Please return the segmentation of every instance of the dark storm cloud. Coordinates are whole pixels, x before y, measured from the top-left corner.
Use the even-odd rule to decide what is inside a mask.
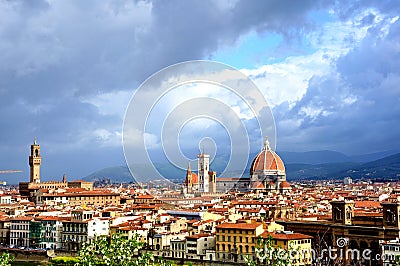
[[[360,153],[368,153],[387,150],[399,151],[400,143],[398,136],[400,132],[400,89],[398,85],[400,80],[400,55],[399,51],[400,35],[400,22],[397,17],[387,17],[377,22],[368,14],[364,22],[371,25],[366,36],[358,46],[336,61],[336,71],[328,75],[311,79],[305,95],[291,110],[287,104],[276,107],[276,118],[279,124],[278,129],[283,142],[303,150],[318,149],[334,149],[351,154]]]
[[[310,12],[329,6],[331,1],[278,1],[113,1],[0,1],[0,144],[5,150],[14,152],[22,159],[20,167],[26,167],[27,146],[36,135],[43,146],[43,151],[57,154],[53,168],[47,166],[51,176],[59,175],[60,162],[65,162],[72,175],[87,174],[88,170],[114,165],[115,161],[106,158],[120,158],[122,153],[121,146],[102,148],[102,141],[107,138],[107,132],[121,131],[122,114],[105,114],[89,101],[102,94],[121,90],[132,91],[152,73],[171,64],[186,60],[209,58],[218,48],[235,44],[240,37],[250,32],[276,32],[290,39],[316,27],[309,20]],[[381,108],[387,103],[395,104],[395,97],[390,97],[390,89],[398,74],[397,63],[387,65],[376,49],[376,59],[360,63],[360,69],[364,63],[370,63],[380,69],[388,68],[385,73],[376,70],[353,72],[352,65],[357,69],[356,62],[351,56],[359,57],[372,56],[375,48],[391,59],[398,30],[392,29],[389,36],[376,47],[367,44],[377,41],[372,36],[359,52],[355,51],[342,59],[338,69],[343,80],[328,77],[314,80],[303,100],[298,104],[294,118],[298,116],[302,106],[320,106],[335,113],[335,101],[328,97],[321,97],[320,102],[313,96],[324,93],[317,88],[332,79],[346,87],[336,92],[351,94],[359,100],[355,104],[367,104],[377,94],[373,92],[364,95],[362,89],[369,90],[360,84],[369,78],[385,91],[383,100],[374,107]],[[365,8],[375,5],[384,12],[396,12],[395,1],[360,1],[353,4],[346,3],[341,6],[339,2],[335,7],[345,19]],[[317,118],[305,118],[302,127],[303,132],[320,132],[320,127],[316,127],[325,120]],[[4,154],[0,156],[1,168],[8,168],[8,158]],[[350,109],[346,109],[361,125],[362,117],[357,117]],[[370,23],[375,19],[372,13],[363,23]],[[69,162],[71,147],[75,147],[73,160]],[[85,160],[85,167],[78,165]],[[359,89],[353,92],[353,86]],[[96,153],[102,155],[94,158]]]
[[[104,115],[94,106],[85,101],[102,93],[120,90],[133,90],[149,75],[162,68],[179,61],[206,58],[221,45],[232,45],[241,35],[253,30],[260,31],[269,30],[285,34],[305,29],[307,22],[306,13],[320,4],[314,1],[168,1],[100,2],[94,1],[0,1],[0,119],[2,126],[0,137],[0,144],[8,149],[18,147],[19,153],[36,135],[42,143],[47,144],[43,151],[56,151],[62,161],[74,145],[83,150],[74,154],[80,158],[85,157],[85,150],[96,150],[99,144],[94,136],[91,141],[91,133],[99,129],[120,130],[122,117],[115,115]],[[122,152],[120,147],[116,147],[109,155],[114,156]],[[7,159],[2,155],[2,168],[7,168]],[[97,162],[93,168],[100,168],[107,161]],[[26,161],[20,163],[26,167]],[[54,168],[52,173],[59,172]]]

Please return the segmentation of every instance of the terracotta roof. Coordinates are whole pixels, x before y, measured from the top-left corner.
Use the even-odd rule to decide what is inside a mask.
[[[136,199],[154,199],[154,197],[150,195],[146,194],[147,195],[141,195],[134,198]]]
[[[364,201],[355,201],[355,207],[360,208],[381,208],[381,206],[380,202],[376,201],[362,200]]]
[[[34,219],[33,217],[23,216],[19,216],[15,217],[12,217],[11,216],[10,221],[30,221]]]
[[[261,225],[263,225],[260,223],[222,223],[215,228],[220,229],[237,229],[250,230],[254,230]]]
[[[291,188],[291,186],[289,182],[285,181],[284,181],[282,182],[281,182],[279,186],[281,187],[279,188]]]
[[[310,239],[314,238],[312,236],[299,233],[289,232],[291,233],[287,233],[281,232],[283,233],[273,232],[265,232],[261,234],[261,237],[266,238],[268,238],[270,235],[273,239],[280,240],[297,240],[306,239]]]
[[[258,181],[257,181],[253,183],[252,188],[253,189],[265,189],[265,187],[262,182]]]

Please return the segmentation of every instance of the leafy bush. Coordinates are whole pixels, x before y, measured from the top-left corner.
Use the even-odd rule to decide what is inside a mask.
[[[152,253],[147,252],[138,257],[139,250],[143,249],[144,243],[138,241],[137,238],[128,239],[120,235],[113,235],[110,240],[104,236],[99,236],[89,242],[84,243],[78,254],[80,259],[76,265],[89,266],[95,265],[126,266],[133,265],[142,266],[171,266],[174,264],[155,257]]]
[[[79,258],[73,257],[68,257],[64,256],[66,257],[56,257],[51,260],[52,264],[55,265],[74,265],[80,262]]]
[[[0,266],[10,266],[12,262],[13,262],[15,258],[7,252],[3,252],[0,256]]]

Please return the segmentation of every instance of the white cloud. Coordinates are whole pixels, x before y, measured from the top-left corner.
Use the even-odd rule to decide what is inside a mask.
[[[122,118],[125,113],[126,108],[133,94],[133,91],[119,90],[121,91],[116,91],[101,93],[90,97],[82,98],[80,102],[86,103],[90,103],[98,108],[99,114],[104,115],[115,115]]]
[[[160,144],[157,136],[153,134],[148,133],[144,133],[143,138],[144,138],[145,146],[147,149],[151,149],[160,148]]]

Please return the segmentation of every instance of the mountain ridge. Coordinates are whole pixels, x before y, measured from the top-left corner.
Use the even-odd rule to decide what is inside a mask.
[[[339,152],[329,151],[315,151],[313,152],[304,152],[305,156],[296,160],[293,156],[303,154],[298,152],[293,152],[289,153],[281,152],[280,156],[285,163],[288,180],[315,179],[328,179],[332,178],[337,179],[349,176],[353,178],[369,177],[372,178],[398,178],[400,175],[400,153],[394,154],[368,162],[360,162],[350,161],[351,157]],[[109,178],[115,183],[132,182],[134,180],[127,166],[117,166],[102,169],[94,172],[83,179],[92,181],[104,178]],[[156,168],[165,178],[183,181],[186,173],[186,169],[179,169],[169,164],[163,163],[155,163]],[[146,165],[137,164],[135,170],[142,178],[147,176]],[[211,169],[217,171],[217,175],[222,173],[223,159],[211,165]],[[243,173],[243,177],[248,177],[251,162],[249,159],[249,165]],[[242,171],[239,170],[223,175],[232,177]],[[363,156],[364,158],[378,156],[384,153],[375,153],[377,154]],[[152,178],[144,178],[143,181],[148,181]],[[319,156],[324,158],[316,158]],[[323,157],[324,154],[328,156]]]

